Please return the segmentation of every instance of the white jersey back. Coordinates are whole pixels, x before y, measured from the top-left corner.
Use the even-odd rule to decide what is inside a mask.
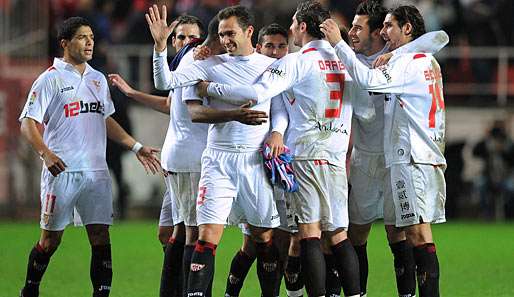
[[[200,158],[206,145],[207,138],[208,124],[202,123],[192,123],[191,117],[185,104],[182,100],[184,88],[177,88],[169,92],[172,97],[170,108],[170,119],[168,128],[161,154],[161,164],[163,168],[168,171],[179,172],[200,172],[201,166]],[[177,69],[178,72],[194,62],[192,49],[182,59]]]
[[[388,64],[377,69],[369,69],[357,60],[353,52],[346,43],[340,42],[336,47],[337,54],[346,64],[351,75],[363,88],[373,92],[386,93],[385,112],[384,116],[385,134],[384,142],[386,161],[386,166],[397,163],[408,163],[412,160],[416,163],[439,165],[447,165],[443,155],[445,143],[445,112],[441,71],[438,63],[432,55],[419,53],[394,55]]]
[[[104,75],[86,64],[85,72],[81,75],[72,65],[56,58],[52,66],[39,76],[30,90],[27,101],[19,119],[31,118],[44,125],[44,132],[43,139],[48,148],[61,158],[67,166],[65,171],[84,171],[103,170],[107,169],[106,158],[106,128],[105,119],[114,112],[114,106],[111,99],[107,82]]]
[[[246,56],[231,56],[227,54],[215,56],[203,61],[197,61],[183,70],[176,73],[188,73],[189,77],[201,80],[214,81],[219,83],[232,85],[239,84],[251,84],[276,60],[257,53]],[[238,151],[244,150],[253,151],[260,149],[269,131],[269,121],[262,125],[252,126],[243,124],[236,121],[232,121],[224,123],[211,124],[209,128],[207,147],[230,150],[236,149]],[[213,98],[208,101],[210,106],[220,110],[237,108],[238,106]],[[269,115],[270,109],[270,100],[253,106],[252,109],[257,110],[264,111]],[[194,93],[182,99],[197,99]],[[187,90],[183,92],[190,94],[192,92]]]

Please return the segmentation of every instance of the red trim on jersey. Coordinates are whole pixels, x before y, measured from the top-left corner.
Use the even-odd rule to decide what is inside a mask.
[[[56,67],[52,66],[48,68],[47,71],[56,70]]]
[[[309,48],[305,50],[301,53],[303,54],[313,51],[317,51],[317,49],[315,48]]]
[[[295,102],[296,98],[292,98],[291,101],[289,98],[288,100],[291,105],[293,105]]]
[[[326,165],[330,163],[326,160],[314,160],[314,165],[320,166],[322,165]]]
[[[427,56],[424,54],[417,54],[413,56],[413,58],[414,60],[419,58],[423,58]]]

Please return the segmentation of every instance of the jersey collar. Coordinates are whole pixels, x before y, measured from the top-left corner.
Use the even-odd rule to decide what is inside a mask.
[[[329,42],[325,40],[312,40],[304,45],[300,50],[302,53],[306,51],[312,51],[312,49],[317,50],[315,49],[322,48],[331,48],[331,46]]]
[[[64,61],[63,60],[62,58],[54,58],[54,61],[53,66],[58,69],[73,72],[79,75],[81,75],[80,74],[76,68],[71,64]],[[87,63],[86,62],[86,67],[84,72],[83,75],[85,75],[91,71],[92,69],[92,67]]]

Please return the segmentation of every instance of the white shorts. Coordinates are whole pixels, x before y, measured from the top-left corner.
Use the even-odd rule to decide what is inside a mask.
[[[42,229],[52,231],[62,231],[68,225],[74,221],[74,210],[80,217],[79,221],[85,225],[96,224],[112,225],[113,219],[112,192],[111,178],[108,170],[92,171],[63,172],[55,177],[45,168],[42,172],[41,179],[41,216],[40,225]]]
[[[444,174],[444,167],[425,164],[395,164],[390,167],[389,174],[391,185],[389,189],[392,199],[384,199],[384,223],[390,225],[395,225],[401,227],[415,225],[421,223],[429,223],[433,224],[445,222],[445,211],[446,189]]]
[[[291,208],[299,223],[308,223],[321,222],[321,227],[322,231],[333,231],[339,228],[348,228],[348,211],[347,204],[348,190],[346,172],[346,168],[330,164],[324,160],[299,160],[291,162],[299,185],[299,192],[287,193],[291,204]]]
[[[173,197],[173,192],[166,183],[166,191],[163,196],[163,200],[160,213],[159,222],[159,227],[171,227],[184,221],[179,216],[179,215],[175,201]]]
[[[186,226],[197,226],[196,217],[196,200],[198,193],[198,188],[200,176],[200,172],[174,172],[168,174],[165,178],[167,187],[171,189],[176,207],[175,209],[178,213],[179,218],[183,221]]]
[[[352,151],[349,183],[351,187],[348,204],[349,212],[349,219],[352,224],[357,224],[361,225],[371,223],[378,219],[384,218],[384,190],[386,185],[389,186],[390,180],[386,180],[388,171],[385,167],[385,159],[383,154],[372,154],[360,151],[355,148]]]
[[[202,167],[197,202],[197,224],[225,224],[229,221],[234,224],[241,223],[247,223],[256,227],[273,228],[279,226],[280,221],[273,198],[273,190],[264,169],[262,158],[259,152],[231,152],[208,148],[202,154]]]

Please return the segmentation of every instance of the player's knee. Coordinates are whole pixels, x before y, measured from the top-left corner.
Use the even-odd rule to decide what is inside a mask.
[[[167,243],[172,235],[173,233],[173,227],[167,226],[159,226],[158,233],[157,235],[158,239],[163,245]]]
[[[108,228],[108,226],[104,225],[97,225],[95,226],[86,226],[88,231],[88,235],[90,243],[92,246],[101,245],[105,245],[110,244],[110,238]]]
[[[428,228],[416,228],[416,226],[412,226],[414,227],[410,227],[406,228],[405,233],[407,239],[410,245],[414,246],[418,246],[433,242],[432,233],[431,235],[430,229],[426,230]]]
[[[57,237],[53,236],[55,237],[45,237],[40,239],[39,244],[45,253],[49,254],[53,254],[57,249],[60,244],[61,240],[61,237]]]
[[[390,225],[386,225],[385,228],[387,236],[388,242],[391,243],[395,243],[401,241],[406,240],[406,234],[403,228],[398,228],[394,226]]]
[[[364,245],[367,241],[371,228],[371,224],[361,225],[350,224],[348,231],[348,236],[350,240],[354,246],[359,246]]]
[[[298,236],[292,236],[292,237],[289,248],[289,255],[294,256],[299,256],[300,254],[301,249],[300,246],[300,242]]]

